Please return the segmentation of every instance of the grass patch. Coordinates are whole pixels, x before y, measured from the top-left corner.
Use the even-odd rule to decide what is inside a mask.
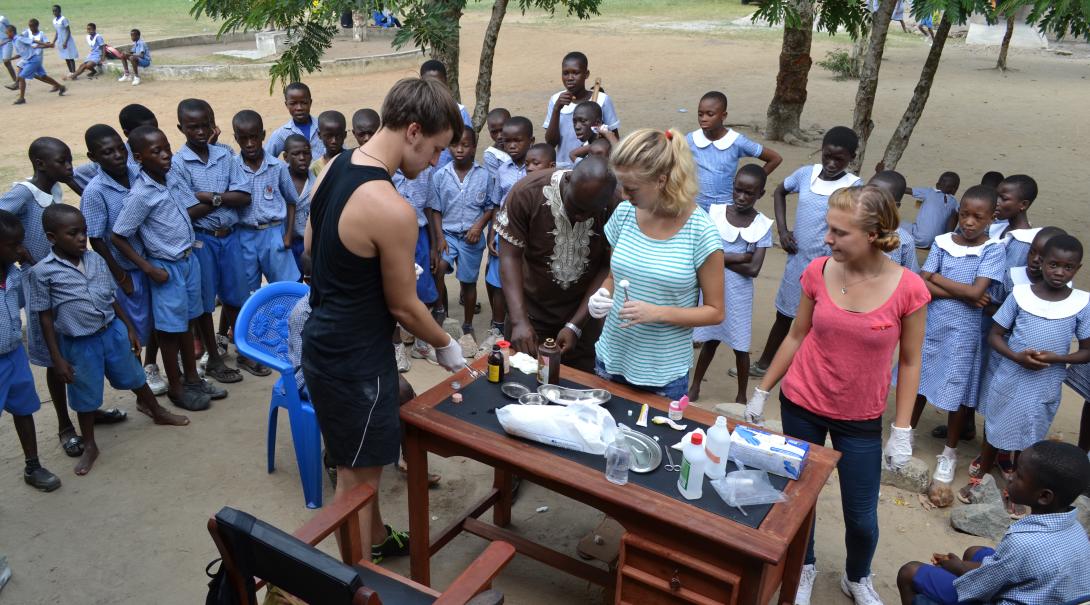
[[[738,0],[603,0],[599,8],[600,14],[590,20],[632,17],[650,17],[664,22],[685,21],[728,21],[751,14],[757,8],[755,4],[744,5]],[[486,0],[477,1],[470,0],[467,7],[467,12],[490,13],[492,3]],[[542,11],[528,11],[527,16],[548,16]],[[556,19],[567,19],[562,10],[558,9]],[[509,7],[508,16],[519,14],[518,10]]]
[[[196,20],[188,14],[192,2],[184,0],[63,0],[62,4],[65,16],[69,18],[82,52],[85,48],[84,31],[87,22],[95,22],[108,44],[128,44],[128,31],[137,27],[149,39],[153,39],[203,33],[216,33],[219,25],[207,19]],[[34,0],[9,0],[4,7],[4,13],[13,24],[22,29],[30,18],[38,18],[43,30],[52,35],[52,24],[51,3]]]

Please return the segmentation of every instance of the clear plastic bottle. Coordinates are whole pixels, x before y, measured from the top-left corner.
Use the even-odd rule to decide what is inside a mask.
[[[705,451],[708,461],[705,472],[709,479],[715,480],[725,476],[727,463],[731,441],[731,437],[725,417],[719,416],[713,426],[708,429],[705,445]]]
[[[690,500],[700,499],[702,495],[702,488],[706,465],[708,460],[704,452],[704,436],[698,432],[692,434],[690,442],[685,444],[682,462],[677,486],[683,497]]]
[[[629,472],[632,460],[632,455],[623,432],[618,428],[615,441],[607,447],[605,454],[606,460],[606,468],[605,475],[608,481],[620,485],[627,485]]]

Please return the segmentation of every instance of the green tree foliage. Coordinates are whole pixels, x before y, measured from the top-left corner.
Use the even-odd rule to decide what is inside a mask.
[[[1090,39],[1090,0],[1005,0],[998,5],[997,12],[1004,14],[1029,6],[1031,10],[1026,19],[1028,24],[1037,26],[1041,34],[1052,34],[1060,38],[1068,36]]]

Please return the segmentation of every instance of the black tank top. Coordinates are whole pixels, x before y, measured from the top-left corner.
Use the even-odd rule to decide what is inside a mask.
[[[355,165],[350,162],[352,152],[340,153],[312,197],[310,218],[312,231],[311,255],[312,277],[310,299],[312,314],[303,330],[303,352],[308,364],[336,378],[352,379],[369,378],[388,370],[395,362],[391,338],[396,323],[385,302],[379,257],[360,257],[344,247],[338,232],[340,217],[349,198],[364,183],[377,180],[391,181],[388,173],[381,168]]]

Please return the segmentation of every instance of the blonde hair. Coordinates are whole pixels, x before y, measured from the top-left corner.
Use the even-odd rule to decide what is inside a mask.
[[[897,249],[901,244],[897,229],[900,221],[895,201],[887,190],[871,185],[841,188],[832,194],[828,203],[828,208],[842,211],[854,214],[858,226],[865,232],[878,234],[872,245],[885,252]]]
[[[634,131],[623,139],[612,151],[611,162],[615,169],[630,171],[638,178],[645,181],[655,181],[666,174],[666,180],[657,211],[675,216],[679,215],[695,206],[695,197],[698,191],[695,162],[684,135],[674,129],[663,131],[647,128]]]

